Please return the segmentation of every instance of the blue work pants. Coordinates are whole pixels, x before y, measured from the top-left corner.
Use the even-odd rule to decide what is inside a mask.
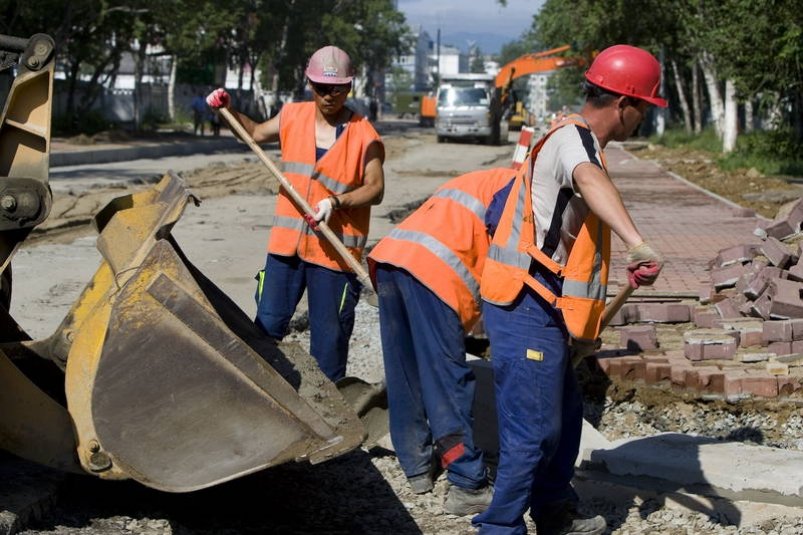
[[[456,312],[405,270],[386,264],[378,264],[376,272],[380,319],[380,326],[387,386],[391,437],[398,460],[407,478],[429,473],[433,462],[433,450],[446,466],[448,480],[456,486],[472,489],[483,487],[487,482],[481,451],[474,446],[472,412],[475,378],[466,360],[463,326]]]
[[[326,376],[333,382],[345,377],[349,340],[353,330],[355,316],[354,311],[362,288],[355,274],[337,271],[303,261],[297,256],[291,257],[269,254],[266,260],[264,280],[258,303],[255,322],[271,337],[281,340],[287,333],[289,323],[305,290],[307,291],[310,329],[310,352]]]
[[[500,456],[492,505],[472,520],[482,534],[523,534],[527,532],[523,516],[529,507],[531,517],[536,518],[546,504],[563,501],[577,502],[577,496],[570,485],[579,448],[582,425],[582,398],[568,354],[567,333],[560,314],[526,285],[516,301],[508,306],[483,305],[484,324],[490,340],[499,430]],[[560,287],[556,278],[537,274],[537,278],[559,292]]]

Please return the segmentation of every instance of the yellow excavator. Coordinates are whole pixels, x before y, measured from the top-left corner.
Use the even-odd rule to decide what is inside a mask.
[[[32,340],[10,315],[12,256],[35,227],[47,218],[53,199],[48,183],[55,52],[53,39],[41,33],[26,39],[0,35],[0,68],[17,70],[0,118],[0,257],[2,276],[0,291],[0,447],[18,456],[65,471],[89,474],[106,479],[133,479],[149,487],[170,492],[189,492],[289,461],[320,463],[362,446],[372,426],[382,428],[383,389],[354,379],[344,380],[340,389],[323,375],[313,358],[296,344],[276,342],[265,336],[243,312],[187,259],[170,233],[188,204],[198,202],[178,175],[169,173],[153,188],[116,198],[94,217],[102,263],[55,332],[43,340]]]

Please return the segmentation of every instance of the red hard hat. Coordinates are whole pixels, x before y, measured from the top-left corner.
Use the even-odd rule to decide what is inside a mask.
[[[661,74],[661,65],[654,56],[643,49],[627,45],[614,45],[604,50],[598,54],[585,74],[587,80],[597,86],[615,93],[640,99],[660,107],[667,107],[667,101],[658,96]]]
[[[311,56],[306,68],[305,74],[312,82],[326,84],[346,84],[351,82],[353,78],[353,74],[351,62],[349,55],[340,48],[330,45],[319,49]]]

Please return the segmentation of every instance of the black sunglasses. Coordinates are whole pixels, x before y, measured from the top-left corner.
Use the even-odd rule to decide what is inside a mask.
[[[346,93],[350,90],[351,84],[323,84],[311,82],[311,85],[314,91],[321,96],[330,95],[336,96],[341,94]]]

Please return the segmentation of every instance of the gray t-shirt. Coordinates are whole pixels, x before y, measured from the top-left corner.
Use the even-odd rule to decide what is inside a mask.
[[[582,163],[589,162],[602,168],[601,148],[597,139],[590,130],[573,124],[569,124],[554,132],[543,146],[534,164],[532,187],[532,202],[535,219],[537,246],[555,261],[561,264],[565,264],[580,228],[588,213],[588,207],[578,192],[575,191],[572,174],[576,166]]]

